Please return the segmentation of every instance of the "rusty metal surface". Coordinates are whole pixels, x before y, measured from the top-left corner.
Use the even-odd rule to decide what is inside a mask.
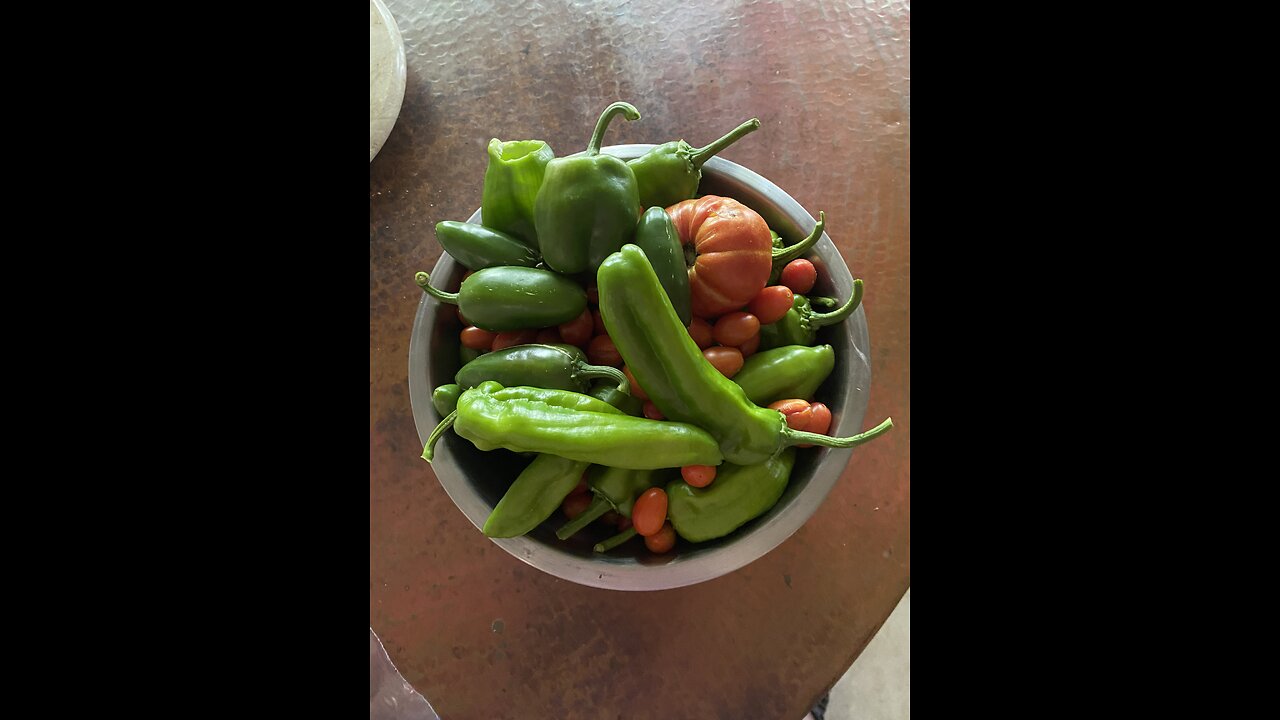
[[[846,670],[910,584],[909,4],[714,2],[680,5],[620,0],[501,3],[387,0],[405,40],[408,74],[402,113],[370,171],[370,623],[403,675],[446,718],[798,718]],[[412,273],[433,266],[440,252],[432,227],[442,219],[465,219],[478,207],[488,139],[545,138],[559,156],[584,148],[599,110],[619,98],[639,107],[643,120],[612,125],[605,144],[685,139],[703,145],[753,115],[764,126],[722,154],[772,179],[813,213],[827,211],[828,230],[855,275],[867,282],[864,303],[871,335],[873,383],[867,419],[895,418],[896,430],[857,451],[826,503],[794,537],[744,569],[702,585],[654,593],[621,593],[584,587],[541,574],[484,539],[451,503],[424,461],[410,410],[406,378],[409,339],[419,296]]]

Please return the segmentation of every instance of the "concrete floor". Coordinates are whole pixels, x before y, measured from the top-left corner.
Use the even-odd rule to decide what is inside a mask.
[[[824,720],[907,720],[910,715],[910,589],[904,596],[890,616],[849,670],[832,689]]]

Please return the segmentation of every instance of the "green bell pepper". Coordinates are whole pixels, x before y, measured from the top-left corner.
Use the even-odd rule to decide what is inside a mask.
[[[541,187],[548,164],[554,159],[554,153],[546,142],[537,140],[503,142],[495,138],[490,141],[488,147],[489,160],[484,179],[481,204],[481,225],[515,237],[535,249],[540,246],[534,221],[534,206],[537,194]]]

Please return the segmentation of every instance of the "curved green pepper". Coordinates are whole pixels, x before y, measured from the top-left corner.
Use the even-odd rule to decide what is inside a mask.
[[[682,480],[671,481],[666,488],[668,503],[668,518],[679,537],[692,542],[701,542],[725,536],[772,508],[785,491],[794,462],[796,451],[792,448],[787,448],[776,456],[762,463],[744,466],[727,463],[721,466],[713,483],[705,488],[693,488]]]
[[[477,271],[463,281],[459,293],[447,293],[431,286],[428,272],[418,272],[415,277],[417,283],[424,291],[444,303],[458,305],[467,319],[477,327],[494,332],[555,326],[577,318],[587,306],[586,292],[577,282],[547,270],[517,266],[487,268]]]
[[[852,296],[841,308],[828,313],[820,313],[814,312],[808,299],[802,295],[794,295],[793,306],[778,322],[762,326],[760,330],[760,349],[770,349],[792,345],[812,345],[816,342],[818,329],[844,321],[859,306],[863,292],[863,284],[861,279],[855,279]]]
[[[672,220],[664,208],[655,206],[648,209],[641,217],[636,229],[633,242],[644,251],[656,273],[681,322],[687,326],[692,322],[689,272],[680,238]]]
[[[535,202],[534,219],[544,261],[551,270],[570,275],[595,270],[602,260],[631,239],[641,207],[634,173],[624,160],[598,152],[604,132],[612,118],[622,112],[629,121],[639,120],[640,114],[631,104],[620,102],[609,106],[600,117],[585,153],[581,155],[555,159],[549,163]]]
[[[791,246],[784,246],[781,238],[771,231],[775,236],[772,254],[772,267],[768,284],[773,285],[778,283],[782,271],[788,263],[798,258],[816,244],[822,237],[825,227],[825,211],[820,211],[818,220],[813,230],[805,239]]]
[[[515,479],[488,517],[482,531],[486,536],[502,538],[522,535],[532,530],[552,515],[583,478],[590,463],[571,460],[548,454],[540,454]],[[612,405],[621,408],[615,401],[637,400],[621,392],[614,386],[601,382],[600,387],[606,390],[604,399]]]
[[[701,178],[701,167],[710,158],[761,126],[759,119],[753,118],[712,143],[702,148],[694,149],[684,140],[669,142],[656,146],[645,154],[628,162],[636,178],[641,207],[659,206],[665,208],[696,196]]]
[[[606,381],[597,381],[594,386],[588,393],[591,396],[609,403],[626,414],[636,417],[643,417],[643,401],[631,395],[621,391],[616,384],[612,384]]]
[[[831,345],[814,346],[792,345],[759,352],[747,358],[739,372],[732,379],[741,387],[752,402],[763,407],[784,399],[798,398],[809,400],[834,369],[835,353]]]
[[[625,394],[629,389],[625,376],[618,368],[588,364],[579,349],[569,350],[559,345],[526,344],[513,346],[491,352],[460,369],[454,379],[461,388],[467,389],[486,381],[496,381],[505,387],[526,386],[586,393],[593,379],[605,378],[613,382]]]
[[[481,222],[484,226],[513,236],[536,249],[539,245],[534,220],[534,204],[548,165],[555,157],[547,142],[536,140],[502,142],[495,138],[490,141],[488,147],[489,161],[484,178],[481,206]]]
[[[715,439],[704,430],[685,423],[653,420],[626,415],[607,403],[587,395],[567,391],[522,387],[503,388],[498,382],[488,381],[463,392],[458,401],[457,409],[434,429],[424,448],[423,458],[430,462],[433,458],[435,444],[449,426],[483,452],[501,447],[516,452],[548,453],[579,461],[632,469],[651,469],[689,465],[718,465],[724,460]]]
[[[436,224],[436,237],[443,249],[452,257],[471,271],[498,266],[517,266],[534,267],[542,260],[537,252],[519,240],[505,233],[475,224],[452,221],[444,221]]]
[[[755,406],[740,387],[711,366],[680,321],[642,249],[630,244],[605,260],[598,272],[599,307],[606,329],[636,382],[668,419],[701,427],[717,440],[726,461],[742,465],[764,462],[789,445],[806,444],[842,448],[852,447],[873,438],[892,427],[889,419],[874,429],[852,437],[838,438],[790,429],[781,412]],[[667,466],[682,466],[696,463],[672,462]]]
[[[432,392],[432,402],[434,407],[442,418],[453,412],[456,408],[457,401],[463,389],[457,384],[453,384],[445,384],[438,387]]]
[[[630,517],[634,501],[643,492],[656,484],[658,470],[636,470],[599,466],[594,466],[588,471],[587,484],[595,496],[594,500],[582,514],[562,526],[556,533],[559,539],[564,540],[572,536],[608,511],[613,510],[626,517]]]

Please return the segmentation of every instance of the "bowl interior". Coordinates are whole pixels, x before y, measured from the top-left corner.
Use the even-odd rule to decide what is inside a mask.
[[[566,542],[558,540],[553,533],[566,519],[558,512],[532,532],[520,538],[492,540],[516,557],[554,576],[592,586],[625,590],[657,590],[702,582],[735,570],[767,553],[796,531],[813,514],[839,478],[853,451],[822,448],[800,450],[786,492],[772,509],[723,539],[692,545],[681,542],[673,553],[653,557],[637,539],[605,555],[593,553],[592,546],[613,532],[594,523]],[[529,459],[505,450],[482,452],[451,431],[440,439],[432,467],[447,493],[478,529]],[[415,321],[410,346],[409,380],[412,411],[422,443],[441,419],[431,402],[431,389],[451,382],[460,365],[458,334],[462,327],[453,308],[423,294]],[[846,321],[819,331],[818,342],[832,344],[836,354],[835,369],[815,395],[833,411],[832,435],[850,435],[861,431],[870,388],[869,343],[865,314],[861,307]],[[705,163],[700,193],[733,197],[756,211],[790,244],[807,236],[817,222],[794,199],[758,174],[719,157]],[[812,294],[847,300],[852,291],[852,275],[826,233],[807,256],[817,267],[818,279]],[[466,269],[444,253],[431,274],[432,284],[455,292]],[[604,152],[628,159],[644,154],[652,145],[624,145],[604,148]],[[468,220],[480,222],[479,209]]]

